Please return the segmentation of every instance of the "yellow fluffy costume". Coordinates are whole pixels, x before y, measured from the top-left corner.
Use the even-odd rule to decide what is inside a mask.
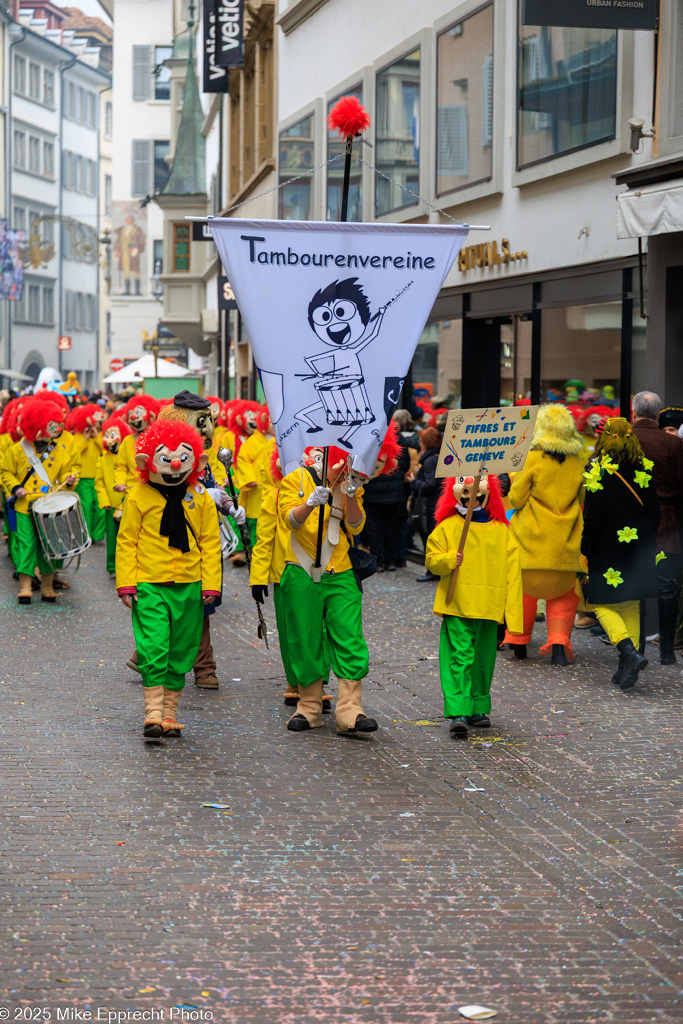
[[[521,637],[506,633],[505,642],[514,645],[517,658],[526,658],[526,644],[530,641],[539,598],[545,598],[548,633],[547,643],[541,648],[541,655],[552,651],[552,664],[563,665],[573,658],[570,636],[579,598],[576,585],[576,574],[580,567],[580,548],[583,524],[581,506],[583,498],[583,442],[567,409],[560,405],[547,405],[540,408],[529,456],[523,471],[515,476],[508,498],[515,511],[509,527],[520,551],[524,597],[524,632]]]

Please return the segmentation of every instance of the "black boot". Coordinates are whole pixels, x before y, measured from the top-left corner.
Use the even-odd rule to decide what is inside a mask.
[[[551,663],[554,666],[567,666],[569,662],[565,654],[564,648],[564,644],[553,644],[552,650]]]
[[[611,680],[612,684],[616,685],[620,685],[621,679],[623,673],[624,663],[623,655],[619,653],[618,663],[618,667]]]
[[[527,644],[513,644],[512,647],[515,658],[519,660],[527,660]]]
[[[636,649],[630,639],[621,640],[617,645],[617,650],[621,658],[623,658],[623,667],[619,685],[622,691],[628,690],[634,686],[638,678],[639,673],[647,666],[648,662]]]
[[[677,617],[679,597],[679,590],[677,582],[672,579],[660,579],[658,589],[658,607],[660,650],[660,662],[664,665],[675,665],[676,659],[674,648],[674,641]]]

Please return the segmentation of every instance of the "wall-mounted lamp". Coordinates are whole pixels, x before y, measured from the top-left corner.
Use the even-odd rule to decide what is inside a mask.
[[[631,134],[630,147],[633,153],[641,152],[641,143],[643,138],[654,138],[656,133],[653,127],[647,131],[643,130],[645,121],[639,118],[630,118],[628,122]]]

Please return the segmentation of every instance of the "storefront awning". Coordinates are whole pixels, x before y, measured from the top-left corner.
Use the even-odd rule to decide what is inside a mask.
[[[628,190],[617,196],[617,234],[619,238],[645,237],[667,233],[683,231],[683,177],[668,181]]]

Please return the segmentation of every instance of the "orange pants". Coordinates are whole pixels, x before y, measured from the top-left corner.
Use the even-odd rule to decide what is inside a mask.
[[[562,644],[568,659],[573,662],[574,656],[570,638],[579,601],[578,593],[573,589],[559,597],[546,599],[546,614],[548,637],[546,644],[540,648],[540,655],[548,654],[554,644]],[[526,644],[530,642],[536,615],[538,598],[523,594],[523,635],[512,635],[507,630],[503,643]]]

